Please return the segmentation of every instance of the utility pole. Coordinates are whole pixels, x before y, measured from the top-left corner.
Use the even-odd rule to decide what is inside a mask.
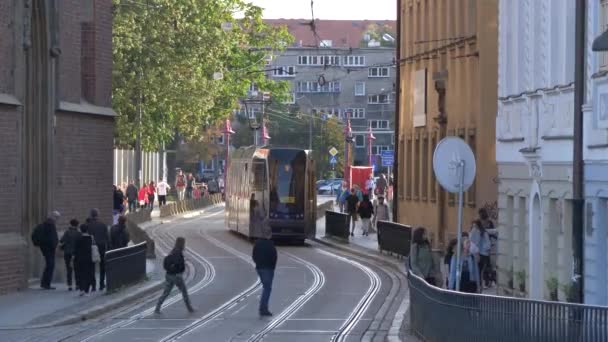
[[[137,112],[138,118],[135,154],[136,168],[137,174],[136,176],[137,180],[136,182],[138,187],[141,187],[142,183],[143,174],[142,173],[142,154],[141,141],[142,115],[143,108],[142,107],[142,98],[143,96],[141,87],[142,77],[142,73],[141,68],[138,72],[138,78],[139,82],[138,86],[139,92],[137,98]]]
[[[575,75],[574,114],[573,126],[574,130],[573,151],[573,210],[572,221],[573,227],[572,231],[573,265],[574,296],[575,302],[584,303],[584,207],[585,203],[584,196],[584,172],[583,149],[583,106],[585,98],[585,47],[586,35],[585,31],[586,17],[586,1],[580,0],[576,1],[575,42]]]

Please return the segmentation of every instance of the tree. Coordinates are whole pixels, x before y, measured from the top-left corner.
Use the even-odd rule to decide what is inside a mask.
[[[286,96],[288,85],[283,82],[276,82],[265,78],[265,56],[281,50],[293,41],[286,28],[277,28],[266,25],[262,19],[262,9],[241,0],[114,0],[113,53],[113,106],[118,115],[116,129],[116,145],[132,146],[139,128],[142,133],[142,146],[146,149],[157,149],[162,141],[170,141],[177,131],[185,141],[200,141],[209,128],[231,113],[240,98],[246,95],[250,85],[254,82],[260,89],[272,92],[277,99]],[[242,15],[240,19],[235,18],[234,13]]]

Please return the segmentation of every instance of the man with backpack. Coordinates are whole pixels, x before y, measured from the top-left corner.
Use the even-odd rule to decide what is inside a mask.
[[[185,239],[182,237],[177,237],[173,250],[163,259],[163,266],[166,272],[165,281],[165,289],[158,301],[155,310],[155,314],[160,314],[162,305],[171,292],[175,285],[181,291],[184,302],[189,312],[191,313],[195,311],[191,304],[186,286],[183,278],[183,274],[185,270],[185,262],[183,254],[185,247]]]
[[[111,227],[110,232],[110,243],[111,249],[115,249],[127,247],[130,240],[130,235],[127,229],[126,224],[127,220],[125,216],[119,216],[117,224]]]
[[[34,246],[39,247],[44,258],[45,262],[45,267],[41,279],[40,285],[42,289],[49,290],[54,290],[55,288],[50,286],[53,276],[55,264],[55,253],[58,243],[58,235],[56,227],[56,221],[60,218],[60,213],[57,211],[53,211],[45,221],[37,226],[32,233],[31,239]]]

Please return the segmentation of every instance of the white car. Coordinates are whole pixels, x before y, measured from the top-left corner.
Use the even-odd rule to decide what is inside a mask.
[[[327,184],[319,188],[318,193],[321,194],[332,194],[336,192],[341,186],[341,182],[343,181],[334,181],[329,184]]]

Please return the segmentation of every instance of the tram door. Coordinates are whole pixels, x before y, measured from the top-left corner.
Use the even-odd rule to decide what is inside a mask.
[[[307,195],[307,207],[306,234],[307,238],[315,238],[316,236],[317,199],[316,186],[316,166],[314,161],[309,153],[307,160],[308,159],[306,174],[306,183],[305,183]]]
[[[269,206],[268,197],[268,172],[266,159],[254,158],[252,165],[252,176],[250,180],[250,188],[255,198],[264,210],[266,217],[268,217],[268,210]],[[249,237],[262,237],[262,232],[254,231],[253,223],[250,215],[249,226]],[[251,207],[250,212],[251,214]]]

